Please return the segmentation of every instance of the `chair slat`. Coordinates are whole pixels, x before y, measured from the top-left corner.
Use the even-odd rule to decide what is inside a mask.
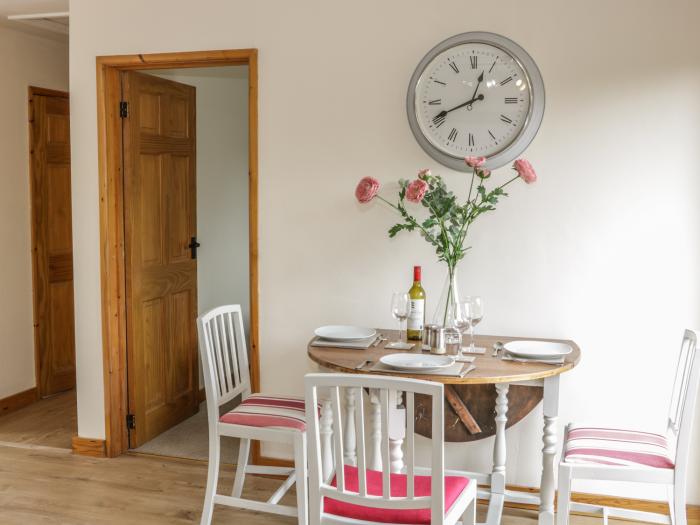
[[[211,354],[213,357],[216,364],[216,381],[219,391],[219,395],[223,396],[226,391],[224,387],[223,380],[224,372],[217,346],[217,340],[215,336],[215,327],[213,323],[209,323],[207,327],[209,334],[209,338],[211,342]]]
[[[382,483],[383,497],[389,499],[391,494],[390,480],[391,464],[389,450],[389,393],[388,389],[382,388],[380,391],[381,428],[381,443],[382,461],[383,479]]]
[[[405,459],[407,467],[407,496],[410,500],[415,497],[415,491],[414,487],[415,479],[415,469],[414,418],[414,392],[405,392],[406,400],[406,450]]]
[[[340,391],[340,387],[333,387],[331,390],[331,404],[333,415],[333,423],[334,463],[336,475],[337,487],[339,491],[344,492],[345,488],[343,453],[343,428],[341,416]]]
[[[238,386],[241,382],[240,366],[237,355],[238,353],[238,345],[235,338],[234,315],[238,315],[230,312],[227,313],[228,321],[228,336],[230,343],[232,362],[232,369],[235,385]]]
[[[221,351],[223,357],[225,377],[227,387],[226,389],[226,393],[230,392],[234,387],[232,379],[232,370],[230,361],[229,348],[227,341],[224,315],[214,317],[215,326],[217,327],[217,332],[219,336],[219,340]]]
[[[356,446],[358,474],[358,487],[360,496],[367,496],[366,469],[366,453],[365,440],[364,417],[364,410],[363,389],[357,389],[355,414]]]

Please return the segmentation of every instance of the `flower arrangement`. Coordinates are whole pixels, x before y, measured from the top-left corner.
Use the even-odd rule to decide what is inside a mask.
[[[485,184],[491,177],[491,171],[483,167],[486,160],[484,157],[466,157],[465,162],[472,170],[467,200],[459,203],[455,194],[448,189],[440,175],[433,175],[429,169],[421,169],[414,180],[399,180],[399,191],[397,203],[393,203],[378,194],[381,187],[379,180],[368,176],[361,179],[356,187],[355,196],[360,203],[367,203],[376,198],[381,200],[395,210],[401,216],[401,221],[391,227],[388,232],[391,239],[402,231],[418,231],[422,237],[434,247],[439,261],[444,261],[447,266],[451,291],[457,265],[470,248],[464,244],[471,224],[484,213],[495,210],[499,199],[508,195],[503,189],[519,178],[529,185],[537,180],[537,176],[529,160],[519,159],[514,162],[512,167],[516,173],[511,179],[488,190]],[[407,202],[420,205],[427,211],[427,217],[421,220],[408,210]],[[451,303],[448,291],[447,306]]]

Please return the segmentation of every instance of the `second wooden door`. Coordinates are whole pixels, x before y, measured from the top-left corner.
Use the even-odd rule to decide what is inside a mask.
[[[182,84],[135,72],[123,72],[122,77],[123,109],[123,162],[125,182],[125,211],[128,385],[129,404],[132,427],[129,434],[130,447],[136,448],[196,412],[198,407],[198,381],[196,324],[197,308],[197,268],[192,243],[196,235],[196,173],[195,88]]]
[[[75,388],[75,349],[71,201],[70,127],[68,94],[31,87],[30,94],[32,238],[35,340],[37,365],[37,388],[42,397]]]

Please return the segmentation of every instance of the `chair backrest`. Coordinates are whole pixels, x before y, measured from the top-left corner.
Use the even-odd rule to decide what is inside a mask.
[[[215,308],[201,315],[197,321],[199,341],[199,349],[201,357],[208,411],[218,414],[218,407],[242,393],[244,397],[250,394],[251,388],[248,360],[241,309],[240,305],[223,305]]]
[[[679,356],[673,387],[668,420],[667,434],[671,445],[675,445],[675,464],[677,468],[688,463],[687,462],[691,441],[691,435],[700,379],[700,361],[697,357],[697,335],[696,331],[686,329],[684,335]]]
[[[435,524],[443,522],[445,512],[444,503],[444,403],[442,384],[421,380],[353,374],[308,374],[305,379],[307,438],[309,442],[309,483],[310,511],[320,517],[323,497],[328,497],[341,502],[369,507],[395,509],[431,509],[431,522]],[[430,395],[432,402],[432,413],[431,496],[416,496],[415,491],[414,411],[414,394]],[[398,400],[401,395],[405,396],[404,402],[406,417],[405,427],[406,433],[404,460],[406,466],[407,486],[406,497],[391,496],[391,464],[389,442],[390,414],[390,399]],[[379,424],[381,435],[382,495],[369,494],[367,476],[369,451],[365,439],[365,415],[364,388],[379,402],[380,418],[369,416],[374,426]],[[350,388],[354,392],[357,405],[354,412],[358,478],[357,490],[350,490],[345,478],[341,400]],[[320,416],[316,408],[320,395],[329,398],[332,409],[333,467],[330,476],[324,479],[322,473]],[[336,487],[330,485],[334,474],[336,478]],[[397,422],[391,422],[391,429],[396,430]]]

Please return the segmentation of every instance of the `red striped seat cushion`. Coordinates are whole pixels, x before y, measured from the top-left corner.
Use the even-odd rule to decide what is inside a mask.
[[[664,436],[657,434],[627,430],[598,428],[574,428],[569,431],[564,448],[564,459],[565,463],[596,464],[619,466],[649,467],[670,469],[674,467],[674,463],[670,456],[667,440]]]
[[[240,405],[220,417],[219,422],[239,425],[287,429],[302,431],[306,430],[305,413],[305,398],[289,396],[272,396],[256,393],[244,399]]]
[[[429,524],[431,520],[431,509],[394,509],[370,507],[347,503],[326,497],[323,504],[324,513],[355,519],[374,522],[404,524]],[[469,478],[458,476],[445,476],[445,507],[446,513],[470,483]],[[382,496],[382,471],[367,470],[367,491],[369,495]],[[403,474],[391,474],[391,497],[407,497],[407,476]],[[359,476],[357,467],[345,465],[345,490],[357,492],[359,488]],[[431,492],[431,476],[418,476],[414,477],[414,490],[415,496],[429,496]],[[337,487],[335,477],[330,485]]]

